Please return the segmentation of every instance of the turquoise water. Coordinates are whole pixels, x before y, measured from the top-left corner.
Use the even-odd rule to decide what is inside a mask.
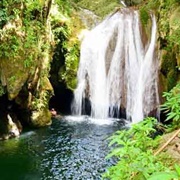
[[[101,120],[93,120],[86,117],[74,117],[70,116],[62,119],[54,119],[53,123],[51,126],[27,132],[23,133],[20,138],[12,139],[6,141],[0,142],[0,180],[67,180],[71,179],[74,180],[95,180],[101,179],[101,175],[109,165],[113,163],[112,160],[105,160],[105,157],[109,151],[107,138],[114,132],[122,127],[123,123],[111,120],[107,120],[104,122]]]

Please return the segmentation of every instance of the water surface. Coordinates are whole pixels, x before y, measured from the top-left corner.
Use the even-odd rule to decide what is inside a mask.
[[[105,157],[109,151],[107,138],[114,132],[123,126],[123,122],[112,119],[103,120],[101,119],[97,120],[86,117],[78,117],[68,116],[61,119],[54,119],[53,123],[51,126],[28,132],[22,134],[20,138],[13,139],[6,141],[0,143],[0,179],[3,180],[54,180],[96,180],[101,179],[101,175],[109,165],[113,163],[112,160],[105,160]]]

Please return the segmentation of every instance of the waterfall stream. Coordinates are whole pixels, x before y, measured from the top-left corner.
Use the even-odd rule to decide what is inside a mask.
[[[126,117],[134,123],[142,120],[143,118],[152,113],[156,114],[159,103],[158,88],[158,60],[155,52],[156,38],[156,23],[155,16],[151,16],[152,23],[151,36],[145,43],[143,40],[143,32],[138,11],[128,9],[124,8],[109,16],[101,23],[89,32],[84,39],[81,45],[81,54],[78,72],[78,84],[74,94],[74,100],[72,106],[73,113],[80,116],[84,110],[85,104],[85,98],[90,100],[91,108],[91,116],[97,118],[102,119],[115,116],[122,116],[119,113],[121,108],[126,110]]]

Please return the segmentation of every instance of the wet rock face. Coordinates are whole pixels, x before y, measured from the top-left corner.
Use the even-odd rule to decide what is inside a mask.
[[[142,0],[124,0],[125,4],[128,6],[138,5],[138,4],[142,3]]]
[[[159,77],[160,81],[160,96],[162,96],[162,92],[171,90],[177,83],[179,80],[179,70],[178,68],[180,64],[180,53],[179,49],[180,45],[179,39],[180,25],[179,27],[180,21],[180,7],[175,4],[176,5],[173,5],[169,11],[167,9],[163,9],[163,0],[162,3],[159,9],[159,15],[158,28],[159,32],[158,35],[159,43],[158,48],[159,52],[160,68]],[[163,103],[165,99],[161,99],[161,103]]]
[[[26,115],[27,117],[26,123],[30,125],[37,126],[43,126],[51,123],[51,116],[47,115],[48,107],[48,103],[53,93],[53,89],[48,78],[49,75],[50,63],[52,55],[53,38],[51,30],[51,26],[49,20],[49,13],[51,6],[51,1],[47,0],[44,0],[40,6],[42,8],[42,12],[34,15],[32,19],[28,18],[33,14],[25,14],[32,12],[27,11],[26,3],[19,4],[13,1],[14,8],[23,16],[12,17],[15,18],[6,23],[2,28],[2,34],[0,38],[0,42],[6,51],[8,48],[8,51],[0,54],[0,88],[4,89],[4,93],[8,96],[6,100],[12,101],[17,104],[22,111],[27,111]],[[4,122],[9,120],[6,119],[11,119],[9,123],[12,125],[12,130],[10,130],[12,136],[18,136],[18,129],[16,132],[15,124],[13,124],[14,120],[10,113],[7,117],[8,109],[5,116],[4,114]],[[27,26],[25,22],[32,24],[32,26]],[[45,117],[45,120],[42,121],[40,117]],[[13,52],[13,48],[10,47],[15,45],[15,49]],[[7,127],[8,122],[6,122],[5,125]],[[7,6],[7,9],[12,7]],[[30,116],[35,113],[36,115]],[[41,29],[47,29],[45,31]],[[0,107],[0,111],[2,110]]]
[[[6,112],[2,114],[1,115],[1,120],[0,124],[2,127],[0,130],[0,140],[5,140],[11,138],[18,137],[22,131],[22,127],[21,123],[17,118],[16,114],[15,114],[11,112],[10,113]]]
[[[98,24],[100,20],[99,20],[100,18],[92,12],[90,10],[84,9],[80,9],[79,14],[80,17],[83,23],[87,29],[91,29],[96,25]]]
[[[51,124],[51,114],[49,110],[48,109],[44,109],[40,111],[33,111],[31,117],[31,125],[34,127],[41,127],[46,126]]]
[[[79,115],[83,112],[84,106],[84,97],[89,98],[91,105],[91,115],[96,118],[104,118],[117,116],[121,107],[126,109],[127,119],[132,119],[133,123],[141,120],[153,111],[156,111],[159,101],[157,86],[157,76],[158,66],[157,57],[155,49],[156,39],[156,23],[155,16],[152,16],[150,23],[150,31],[144,35],[145,31],[142,26],[139,16],[139,12],[130,8],[123,8],[110,16],[88,33],[81,45],[81,54],[80,63],[78,71],[78,85],[75,91],[75,98],[73,105],[74,113]]]
[[[11,116],[9,115],[11,114],[7,114],[8,126],[8,133],[9,137],[18,137],[20,134],[21,129],[20,128],[21,125],[19,121],[17,119],[15,124],[15,121],[14,123]],[[19,125],[19,129],[18,127]]]

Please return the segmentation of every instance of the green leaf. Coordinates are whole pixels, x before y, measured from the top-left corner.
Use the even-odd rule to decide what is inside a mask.
[[[175,117],[176,115],[177,114],[173,112],[169,112],[171,113],[168,113],[168,117],[166,119],[167,121]]]
[[[174,172],[156,172],[158,173],[155,173],[151,176],[149,176],[151,177],[146,180],[172,180],[174,177],[175,179],[178,178],[177,174]]]
[[[178,174],[179,178],[180,176],[180,166],[176,164],[175,165],[175,169]]]
[[[120,148],[115,148],[117,149],[113,149],[113,151],[105,157],[107,158],[105,159],[108,159],[112,157],[112,156],[116,156],[120,154],[119,153],[123,150]]]

